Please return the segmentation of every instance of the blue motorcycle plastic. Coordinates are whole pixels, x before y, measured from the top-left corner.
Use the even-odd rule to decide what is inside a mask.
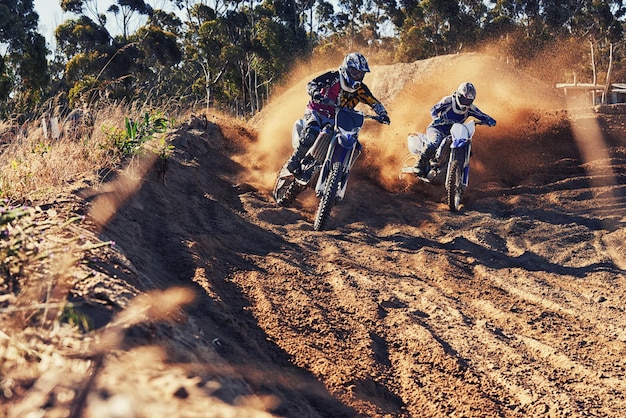
[[[314,229],[318,231],[324,229],[332,209],[335,204],[343,199],[346,189],[351,168],[360,154],[361,146],[358,140],[358,135],[366,118],[371,118],[381,123],[385,123],[381,117],[346,108],[338,108],[334,120],[334,125],[329,124],[324,127],[314,143],[301,162],[300,172],[305,174],[301,177],[295,178],[287,169],[286,164],[281,168],[276,181],[273,193],[276,203],[281,206],[287,206],[293,202],[300,192],[309,187],[314,188],[316,196],[320,199],[314,223]],[[292,142],[296,147],[302,125],[302,119],[296,121],[292,134]]]
[[[438,186],[445,185],[447,205],[452,212],[457,212],[460,208],[463,195],[469,184],[470,161],[472,142],[472,138],[475,132],[475,126],[484,123],[474,120],[470,120],[464,123],[455,123],[451,129],[451,134],[442,141],[433,158],[428,163],[426,172],[420,176],[416,175],[414,166],[418,160],[423,147],[423,133],[411,134],[408,139],[409,154],[403,159],[400,177],[406,174],[414,174],[422,181]]]

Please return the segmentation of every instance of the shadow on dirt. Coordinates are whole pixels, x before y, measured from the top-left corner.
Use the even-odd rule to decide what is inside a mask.
[[[186,363],[201,376],[226,373],[222,378],[229,379],[233,369],[249,386],[251,393],[280,395],[280,401],[272,413],[288,416],[299,410],[303,416],[313,414],[337,417],[355,415],[355,411],[336,400],[310,372],[293,365],[288,354],[271,341],[249,309],[250,303],[236,283],[229,279],[234,271],[256,270],[254,258],[280,251],[285,242],[280,236],[253,224],[247,218],[240,197],[242,190],[232,186],[231,175],[242,169],[227,156],[236,145],[214,131],[187,126],[179,131],[174,141],[178,153],[169,161],[164,183],[156,169],[151,170],[136,193],[122,205],[102,232],[103,237],[115,241],[140,274],[138,278],[126,277],[143,292],[175,286],[191,287],[197,299],[184,309],[197,326],[195,344],[211,347],[232,366],[232,370],[227,372],[214,365],[198,363],[185,356],[177,356],[170,352],[170,361]],[[161,345],[166,337],[173,333],[170,325],[142,326],[130,329],[125,340],[127,347],[150,344]],[[212,394],[233,405],[242,393],[229,391],[227,387]],[[119,275],[115,270],[106,274]]]

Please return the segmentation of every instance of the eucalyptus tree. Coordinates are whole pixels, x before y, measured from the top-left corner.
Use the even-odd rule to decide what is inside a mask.
[[[288,70],[295,57],[302,51],[307,49],[308,40],[299,9],[291,2],[267,0],[262,3],[250,0],[245,2],[232,2],[220,3],[221,10],[214,8],[202,2],[185,5],[188,16],[187,29],[184,38],[184,48],[183,73],[191,78],[190,83],[194,95],[203,95],[206,106],[225,106],[239,113],[253,114],[261,108],[271,89],[272,83],[280,79]]]
[[[108,7],[107,12],[112,13],[115,17],[119,19],[123,39],[127,39],[130,33],[132,20],[138,15],[150,16],[153,12],[153,8],[142,0],[120,0]]]
[[[427,57],[455,52],[466,46],[474,46],[479,39],[480,23],[486,13],[486,9],[479,0],[466,0],[462,1],[452,0],[401,0],[399,12],[392,19],[395,24],[400,26],[400,42],[397,53],[397,58],[402,61],[410,61]]]
[[[539,0],[527,1],[505,0],[492,0],[487,27],[492,39],[500,38],[503,49],[512,57],[523,65],[531,64],[536,60],[545,61],[546,57],[558,60],[567,67],[570,72],[586,77],[593,82],[597,81],[596,67],[603,68],[605,73],[609,71],[611,59],[623,59],[623,53],[619,47],[614,58],[615,45],[621,45],[623,37],[623,20],[625,12],[623,0]],[[566,75],[553,72],[548,75],[557,81]]]
[[[165,101],[171,97],[176,97],[189,88],[180,79],[176,70],[183,58],[182,33],[182,22],[176,14],[155,9],[144,25],[128,38],[138,53],[135,62],[133,75],[134,81],[135,97],[157,103]]]
[[[490,8],[486,11],[484,27],[485,39],[493,40],[512,33],[518,29],[519,21],[519,17],[522,13],[521,11],[522,3],[514,0],[490,0]]]
[[[319,53],[344,53],[350,50],[361,50],[365,53],[384,47],[389,47],[388,42],[383,42],[392,31],[384,30],[385,25],[391,25],[389,10],[395,9],[395,0],[335,0],[331,2],[326,0],[319,0],[313,10],[318,21],[312,21],[311,39],[314,43],[313,47]],[[363,51],[366,47],[368,51]]]
[[[33,0],[3,0],[0,4],[0,98],[2,102],[0,109],[5,113],[14,110],[22,111],[31,106],[40,102],[49,81],[48,69],[46,56],[48,52],[44,38],[37,30],[39,16],[34,10]]]
[[[423,29],[422,33],[426,35],[437,54],[443,54],[455,52],[457,45],[455,41],[464,34],[467,28],[461,26],[461,10],[459,2],[455,0],[426,0],[422,2],[425,18],[422,25]]]
[[[336,32],[336,28],[338,25],[338,20],[336,19],[334,6],[331,2],[324,0],[319,0],[314,9],[317,25],[312,24],[311,28],[312,38],[327,37]]]
[[[312,26],[308,28],[304,25],[293,25],[284,17],[276,16],[270,2],[264,2],[261,7],[255,9],[255,20],[254,35],[257,41],[254,49],[255,55],[254,64],[255,78],[254,87],[256,91],[254,95],[258,100],[260,93],[259,88],[264,87],[266,98],[270,94],[272,85],[279,82],[291,70],[294,63],[309,57],[312,51],[314,39],[312,35]],[[311,20],[309,25],[313,25]]]
[[[104,96],[116,99],[132,99],[142,92],[138,87],[138,81],[141,77],[142,71],[151,67],[145,61],[153,58],[155,49],[147,46],[150,42],[161,42],[169,48],[172,39],[167,34],[153,30],[154,25],[145,27],[141,37],[129,35],[130,23],[134,15],[151,16],[155,11],[142,0],[118,0],[110,5],[105,12],[100,12],[98,0],[62,0],[61,6],[64,11],[76,14],[77,18],[68,20],[56,28],[55,35],[60,60],[65,62],[65,72],[63,76],[63,83],[69,91],[70,106],[85,104]],[[112,35],[107,27],[108,15],[118,20],[118,24],[122,31],[121,35]]]
[[[336,15],[337,23],[335,31],[347,39],[351,49],[353,44],[361,45],[366,43],[366,35],[363,30],[367,13],[371,10],[371,1],[367,0],[337,0],[338,8]]]
[[[185,78],[190,86],[192,94],[204,97],[207,107],[211,106],[216,101],[228,100],[228,93],[222,90],[222,85],[226,91],[227,81],[222,82],[225,72],[231,63],[224,49],[229,45],[228,34],[223,21],[214,8],[202,3],[192,4],[186,4],[188,19],[187,23],[188,29],[184,35],[183,47],[184,53],[181,75]]]
[[[246,13],[251,24],[251,30],[245,35],[249,37],[243,44],[245,48],[244,58],[239,63],[244,89],[248,92],[244,95],[250,102],[247,106],[253,114],[262,107],[262,95],[267,99],[271,91],[272,85],[281,81],[282,77],[289,71],[294,63],[310,55],[313,46],[311,33],[313,22],[312,17],[314,0],[266,0],[255,6],[250,1],[250,8],[245,8],[241,11]]]
[[[587,40],[589,44],[590,68],[592,72],[592,82],[597,83],[604,80],[604,100],[608,100],[608,92],[613,79],[622,82],[626,80],[626,70],[622,64],[626,61],[626,54],[624,42],[624,18],[626,14],[626,6],[622,0],[610,0],[601,2],[588,0],[584,0],[571,21],[572,31],[578,37]],[[600,76],[601,71],[605,77]]]

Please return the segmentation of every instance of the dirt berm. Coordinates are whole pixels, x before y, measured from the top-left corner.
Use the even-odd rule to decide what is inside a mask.
[[[477,54],[462,54],[391,66],[373,66],[365,81],[389,109],[390,126],[367,122],[362,132],[363,158],[357,162],[344,199],[334,209],[324,233],[311,228],[318,201],[310,190],[303,193],[292,208],[276,208],[270,195],[275,174],[290,152],[290,126],[304,112],[306,76],[284,90],[249,124],[213,114],[193,117],[169,137],[176,149],[167,166],[123,174],[99,187],[76,184],[75,210],[89,215],[84,233],[116,242],[78,273],[70,292],[77,305],[94,320],[97,329],[79,339],[80,347],[65,346],[53,363],[2,407],[7,416],[59,416],[69,408],[87,417],[620,417],[626,409],[626,253],[626,118],[621,111],[603,112],[576,106],[552,87],[511,68],[505,61]],[[478,89],[477,106],[498,120],[496,128],[477,127],[468,196],[460,213],[448,212],[441,191],[398,176],[408,133],[425,130],[430,106],[462,81],[473,81]],[[117,336],[110,345],[102,345],[103,338]],[[86,358],[68,353],[93,353]]]

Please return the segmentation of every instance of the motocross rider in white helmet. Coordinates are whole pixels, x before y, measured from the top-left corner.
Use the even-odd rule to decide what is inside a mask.
[[[365,74],[370,71],[366,58],[361,53],[353,52],[346,55],[337,71],[329,71],[308,82],[306,89],[311,98],[307,105],[303,119],[304,123],[301,133],[299,145],[290,158],[287,167],[289,171],[297,177],[304,174],[299,172],[300,162],[305,156],[308,149],[312,146],[321,130],[327,124],[332,124],[335,116],[337,106],[342,107],[353,108],[359,103],[364,103],[370,106],[376,114],[380,116],[383,123],[389,124],[390,120],[384,106],[374,97],[369,89],[363,82]]]
[[[489,126],[496,126],[496,120],[479,110],[473,102],[476,97],[476,88],[471,82],[462,82],[452,94],[444,97],[430,109],[430,114],[433,120],[428,126],[426,130],[426,136],[422,145],[422,151],[419,159],[415,167],[415,171],[418,176],[426,174],[426,164],[435,154],[443,139],[450,135],[451,126],[455,123],[463,123],[467,118],[471,116],[485,123]]]

